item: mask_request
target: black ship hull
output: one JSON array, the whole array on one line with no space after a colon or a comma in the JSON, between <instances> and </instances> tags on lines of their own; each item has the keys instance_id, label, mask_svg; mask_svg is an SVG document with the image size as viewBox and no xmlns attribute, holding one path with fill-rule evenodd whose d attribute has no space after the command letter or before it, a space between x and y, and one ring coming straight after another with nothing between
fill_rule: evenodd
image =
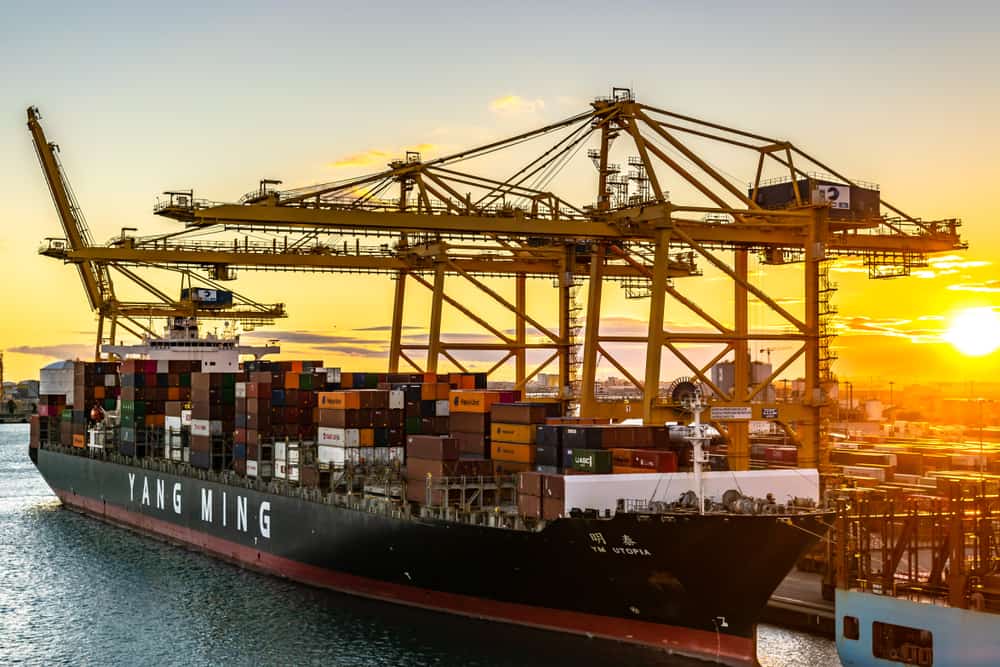
<instances>
[{"instance_id":1,"label":"black ship hull","mask_svg":"<svg viewBox=\"0 0 1000 667\"><path fill-rule=\"evenodd\" d=\"M820 514L784 518L772 515L619 515L610 519L560 519L535 532L394 516L155 470L43 449L37 451L37 466L49 485L68 507L123 526L179 543L246 567L313 585L417 607L653 646L663 650L733 665L755 664L755 622L771 594L799 557L825 530Z\"/></svg>"}]
</instances>

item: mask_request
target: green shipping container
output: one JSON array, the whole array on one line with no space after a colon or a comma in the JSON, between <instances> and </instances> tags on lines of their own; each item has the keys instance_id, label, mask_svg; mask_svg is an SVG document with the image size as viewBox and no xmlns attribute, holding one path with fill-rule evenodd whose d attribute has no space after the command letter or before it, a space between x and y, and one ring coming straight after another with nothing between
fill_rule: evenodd
<instances>
[{"instance_id":1,"label":"green shipping container","mask_svg":"<svg viewBox=\"0 0 1000 667\"><path fill-rule=\"evenodd\" d=\"M575 449L573 453L572 458L572 466L574 470L591 473L600 474L607 474L612 472L612 452L608 450Z\"/></svg>"},{"instance_id":2,"label":"green shipping container","mask_svg":"<svg viewBox=\"0 0 1000 667\"><path fill-rule=\"evenodd\" d=\"M191 373L181 373L179 377L179 387L191 387Z\"/></svg>"},{"instance_id":3,"label":"green shipping container","mask_svg":"<svg viewBox=\"0 0 1000 667\"><path fill-rule=\"evenodd\" d=\"M299 376L299 389L306 390L311 390L314 388L313 383L313 377L314 377L312 373L301 373Z\"/></svg>"},{"instance_id":4,"label":"green shipping container","mask_svg":"<svg viewBox=\"0 0 1000 667\"><path fill-rule=\"evenodd\" d=\"M421 417L417 416L415 417L407 417L405 421L405 430L406 434L422 434L422 422Z\"/></svg>"}]
</instances>

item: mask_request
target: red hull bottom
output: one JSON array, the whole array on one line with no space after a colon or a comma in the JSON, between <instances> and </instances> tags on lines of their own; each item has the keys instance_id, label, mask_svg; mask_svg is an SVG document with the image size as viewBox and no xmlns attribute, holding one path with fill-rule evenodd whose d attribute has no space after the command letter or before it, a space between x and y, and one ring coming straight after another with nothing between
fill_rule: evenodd
<instances>
[{"instance_id":1,"label":"red hull bottom","mask_svg":"<svg viewBox=\"0 0 1000 667\"><path fill-rule=\"evenodd\" d=\"M66 506L115 524L197 549L216 557L248 568L314 586L374 599L481 619L504 622L541 629L637 644L677 654L734 666L758 665L754 640L686 628L499 601L402 585L325 569L277 556L96 500L59 489L56 494Z\"/></svg>"}]
</instances>

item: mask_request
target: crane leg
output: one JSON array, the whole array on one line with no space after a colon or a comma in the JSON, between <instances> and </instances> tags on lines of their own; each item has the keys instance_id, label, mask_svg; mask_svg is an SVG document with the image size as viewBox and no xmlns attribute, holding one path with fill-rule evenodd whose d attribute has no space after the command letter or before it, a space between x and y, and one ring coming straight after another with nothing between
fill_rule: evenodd
<instances>
[{"instance_id":1,"label":"crane leg","mask_svg":"<svg viewBox=\"0 0 1000 667\"><path fill-rule=\"evenodd\" d=\"M96 362L101 360L101 347L103 335L104 323L104 315L100 314L98 317L98 323L94 358Z\"/></svg>"}]
</instances>

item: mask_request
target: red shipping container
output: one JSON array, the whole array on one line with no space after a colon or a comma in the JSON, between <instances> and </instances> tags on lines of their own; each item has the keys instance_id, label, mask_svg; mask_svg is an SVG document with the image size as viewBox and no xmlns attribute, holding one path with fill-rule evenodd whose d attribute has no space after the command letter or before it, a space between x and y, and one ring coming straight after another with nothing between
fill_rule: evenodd
<instances>
[{"instance_id":1,"label":"red shipping container","mask_svg":"<svg viewBox=\"0 0 1000 667\"><path fill-rule=\"evenodd\" d=\"M518 506L519 514L527 518L539 519L542 518L542 498L531 495L519 495L518 500Z\"/></svg>"},{"instance_id":2,"label":"red shipping container","mask_svg":"<svg viewBox=\"0 0 1000 667\"><path fill-rule=\"evenodd\" d=\"M561 498L554 498L544 497L542 500L542 518L547 521L554 520L562 518L564 511L564 500Z\"/></svg>"},{"instance_id":3,"label":"red shipping container","mask_svg":"<svg viewBox=\"0 0 1000 667\"><path fill-rule=\"evenodd\" d=\"M522 472L518 477L518 494L525 495L536 496L541 497L543 493L543 474L536 472Z\"/></svg>"}]
</instances>

